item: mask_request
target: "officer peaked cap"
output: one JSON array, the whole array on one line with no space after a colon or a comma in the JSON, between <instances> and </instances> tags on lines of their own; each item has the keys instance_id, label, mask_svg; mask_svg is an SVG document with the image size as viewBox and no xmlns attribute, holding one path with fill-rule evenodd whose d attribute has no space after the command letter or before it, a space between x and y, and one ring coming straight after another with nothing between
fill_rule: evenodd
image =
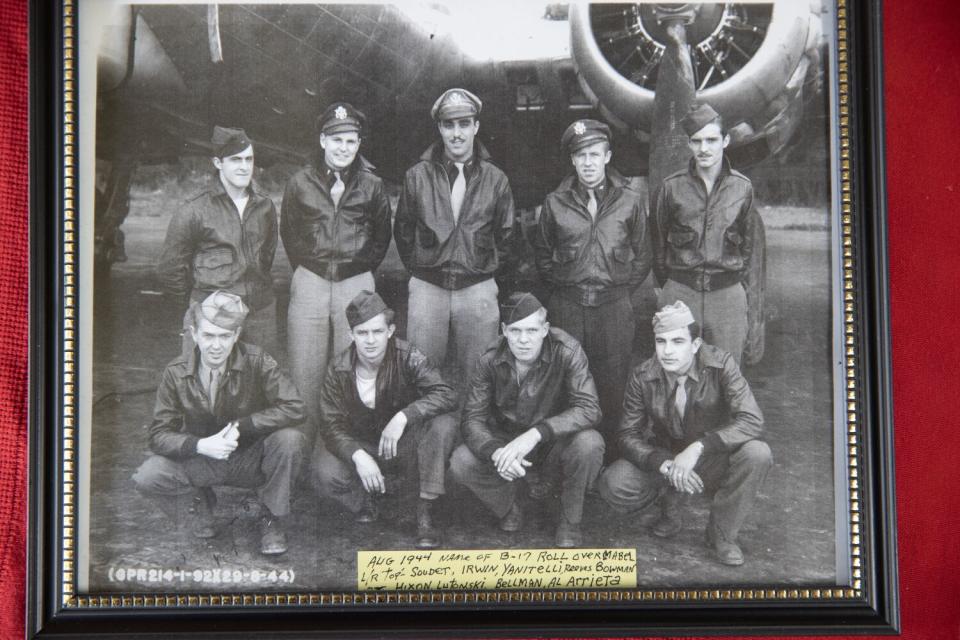
<instances>
[{"instance_id":1,"label":"officer peaked cap","mask_svg":"<svg viewBox=\"0 0 960 640\"><path fill-rule=\"evenodd\" d=\"M592 119L580 119L569 125L563 134L560 145L569 153L573 153L585 147L601 141L610 142L612 136L609 126L602 122Z\"/></svg>"},{"instance_id":2,"label":"officer peaked cap","mask_svg":"<svg viewBox=\"0 0 960 640\"><path fill-rule=\"evenodd\" d=\"M366 122L365 114L346 102L335 102L327 107L316 120L316 128L318 132L327 135L353 131L362 135Z\"/></svg>"},{"instance_id":3,"label":"officer peaked cap","mask_svg":"<svg viewBox=\"0 0 960 640\"><path fill-rule=\"evenodd\" d=\"M446 91L436 100L431 109L431 117L436 121L449 120L464 117L474 117L479 115L482 109L482 102L476 95L462 88L453 88Z\"/></svg>"}]
</instances>

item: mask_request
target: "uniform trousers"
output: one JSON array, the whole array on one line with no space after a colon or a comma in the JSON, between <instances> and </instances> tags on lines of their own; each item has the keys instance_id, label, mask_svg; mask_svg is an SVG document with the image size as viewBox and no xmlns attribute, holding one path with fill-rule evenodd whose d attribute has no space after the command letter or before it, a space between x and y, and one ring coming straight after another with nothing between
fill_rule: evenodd
<instances>
[{"instance_id":1,"label":"uniform trousers","mask_svg":"<svg viewBox=\"0 0 960 640\"><path fill-rule=\"evenodd\" d=\"M459 387L464 389L471 379L473 370L480 356L497 337L499 324L498 287L493 278L478 283L459 290L448 290L412 276L409 283L407 339L439 366L443 367L452 347L456 354L456 375L459 379Z\"/></svg>"},{"instance_id":2,"label":"uniform trousers","mask_svg":"<svg viewBox=\"0 0 960 640\"><path fill-rule=\"evenodd\" d=\"M276 301L271 301L270 303L256 310L251 309L245 319L240 340L258 346L276 359L280 358L279 350L280 346L277 333L277 322ZM182 353L185 358L193 351L195 344L190 329L194 323L192 311L188 308L183 319L182 346Z\"/></svg>"},{"instance_id":3,"label":"uniform trousers","mask_svg":"<svg viewBox=\"0 0 960 640\"><path fill-rule=\"evenodd\" d=\"M320 418L320 391L330 360L349 346L351 342L350 328L345 314L346 306L363 290L375 291L375 280L369 271L338 282L328 280L301 266L296 269L291 281L287 323L288 355L290 374L306 406L308 418L314 430L318 427Z\"/></svg>"},{"instance_id":4,"label":"uniform trousers","mask_svg":"<svg viewBox=\"0 0 960 640\"><path fill-rule=\"evenodd\" d=\"M396 456L388 461L378 458L378 442L363 444L363 449L375 459L385 477L387 490L391 494L395 489L393 484L411 478L419 478L419 491L440 495L445 494L445 477L447 462L460 437L458 420L454 414L444 414L427 421L409 423L398 443ZM335 499L354 514L364 506L365 491L353 463L341 460L318 441L314 449L311 471L314 487L320 496Z\"/></svg>"},{"instance_id":5,"label":"uniform trousers","mask_svg":"<svg viewBox=\"0 0 960 640\"><path fill-rule=\"evenodd\" d=\"M551 325L563 329L579 341L587 357L591 373L594 377L603 418L600 431L610 446L609 453L613 453L614 435L619 424L625 387L629 375L632 348L636 322L629 295L595 307L582 305L566 298L560 294L553 294L548 304L548 319Z\"/></svg>"},{"instance_id":6,"label":"uniform trousers","mask_svg":"<svg viewBox=\"0 0 960 640\"><path fill-rule=\"evenodd\" d=\"M714 291L699 291L672 280L668 280L661 291L657 303L658 309L680 300L686 304L701 327L703 340L731 354L737 363L741 362L742 354L746 339L748 326L746 294L742 285L738 283L732 286Z\"/></svg>"},{"instance_id":7,"label":"uniform trousers","mask_svg":"<svg viewBox=\"0 0 960 640\"><path fill-rule=\"evenodd\" d=\"M602 465L604 446L604 440L597 430L589 429L565 436L562 436L547 444L542 452L535 450L528 458L533 465L526 469L528 475L536 476L540 483L552 483L559 488L560 507L564 519L570 523L578 523L582 520L583 504L586 492L593 484ZM455 450L451 459L451 474L457 482L467 487L499 518L503 518L510 510L517 498L520 480L508 481L499 475L492 460L481 460L464 444Z\"/></svg>"},{"instance_id":8,"label":"uniform trousers","mask_svg":"<svg viewBox=\"0 0 960 640\"><path fill-rule=\"evenodd\" d=\"M763 483L772 464L772 458L769 446L763 441L751 440L729 453L706 454L701 457L694 470L701 478L708 496L712 494L709 531L730 542L735 542L744 521L751 509L758 490ZM601 496L616 509L624 512L642 509L653 502L665 492L674 490L664 476L657 471L642 470L623 458L608 466L597 482L597 489Z\"/></svg>"},{"instance_id":9,"label":"uniform trousers","mask_svg":"<svg viewBox=\"0 0 960 640\"><path fill-rule=\"evenodd\" d=\"M151 456L138 468L133 477L137 490L145 495L159 498L180 496L191 493L194 489L227 485L255 489L262 504L276 517L289 514L291 490L306 456L306 436L296 428L282 428L234 451L227 460L219 460L199 455L180 461L158 455Z\"/></svg>"}]
</instances>

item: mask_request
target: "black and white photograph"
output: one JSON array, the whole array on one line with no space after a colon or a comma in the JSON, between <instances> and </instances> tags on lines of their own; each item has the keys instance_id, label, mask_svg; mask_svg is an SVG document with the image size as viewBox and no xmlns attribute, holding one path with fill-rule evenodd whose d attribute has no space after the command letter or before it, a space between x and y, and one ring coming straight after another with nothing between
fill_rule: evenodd
<instances>
[{"instance_id":1,"label":"black and white photograph","mask_svg":"<svg viewBox=\"0 0 960 640\"><path fill-rule=\"evenodd\" d=\"M80 283L77 561L78 593L351 592L368 590L825 588L850 585L860 560L852 558L848 469L837 12L834 0L661 3L441 2L240 4L87 2L78 2Z\"/></svg>"}]
</instances>

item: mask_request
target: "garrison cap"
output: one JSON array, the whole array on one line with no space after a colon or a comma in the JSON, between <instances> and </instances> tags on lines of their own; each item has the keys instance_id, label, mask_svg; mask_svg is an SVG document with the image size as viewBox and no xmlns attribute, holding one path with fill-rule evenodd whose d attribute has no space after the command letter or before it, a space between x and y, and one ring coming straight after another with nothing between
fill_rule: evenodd
<instances>
[{"instance_id":1,"label":"garrison cap","mask_svg":"<svg viewBox=\"0 0 960 640\"><path fill-rule=\"evenodd\" d=\"M354 131L362 135L366 122L366 116L347 102L335 102L327 107L321 115L316 119L316 128L318 132L328 135L350 131Z\"/></svg>"},{"instance_id":2,"label":"garrison cap","mask_svg":"<svg viewBox=\"0 0 960 640\"><path fill-rule=\"evenodd\" d=\"M524 319L543 308L542 303L532 294L528 292L514 292L500 305L500 318L504 325L509 325Z\"/></svg>"},{"instance_id":3,"label":"garrison cap","mask_svg":"<svg viewBox=\"0 0 960 640\"><path fill-rule=\"evenodd\" d=\"M687 327L696 321L686 303L677 300L674 304L665 306L658 312L654 314L652 321L654 334L664 333Z\"/></svg>"},{"instance_id":4,"label":"garrison cap","mask_svg":"<svg viewBox=\"0 0 960 640\"><path fill-rule=\"evenodd\" d=\"M715 111L709 104L704 104L692 106L690 110L680 123L688 137L693 135L701 129L712 122L720 120L720 114Z\"/></svg>"},{"instance_id":5,"label":"garrison cap","mask_svg":"<svg viewBox=\"0 0 960 640\"><path fill-rule=\"evenodd\" d=\"M383 300L377 293L366 290L362 290L351 301L346 308L346 316L351 329L360 324L364 323L389 309Z\"/></svg>"},{"instance_id":6,"label":"garrison cap","mask_svg":"<svg viewBox=\"0 0 960 640\"><path fill-rule=\"evenodd\" d=\"M218 289L200 303L201 316L213 324L224 329L235 331L241 327L248 313L248 308L239 296Z\"/></svg>"},{"instance_id":7,"label":"garrison cap","mask_svg":"<svg viewBox=\"0 0 960 640\"><path fill-rule=\"evenodd\" d=\"M479 115L482 109L482 102L476 95L462 88L454 88L446 91L437 99L431 109L431 117L436 121L449 120L464 117L474 117Z\"/></svg>"},{"instance_id":8,"label":"garrison cap","mask_svg":"<svg viewBox=\"0 0 960 640\"><path fill-rule=\"evenodd\" d=\"M580 119L569 125L563 134L561 142L562 148L569 153L573 153L586 146L603 141L610 142L612 136L609 126L602 122L592 119Z\"/></svg>"},{"instance_id":9,"label":"garrison cap","mask_svg":"<svg viewBox=\"0 0 960 640\"><path fill-rule=\"evenodd\" d=\"M219 158L222 158L236 154L244 150L253 143L250 140L243 129L214 126L211 141L213 147L214 155Z\"/></svg>"}]
</instances>

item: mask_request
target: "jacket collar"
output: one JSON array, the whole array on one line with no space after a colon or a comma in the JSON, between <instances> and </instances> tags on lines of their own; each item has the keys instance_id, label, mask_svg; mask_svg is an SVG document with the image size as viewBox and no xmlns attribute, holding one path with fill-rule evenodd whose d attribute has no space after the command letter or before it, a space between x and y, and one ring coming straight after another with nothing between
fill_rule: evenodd
<instances>
[{"instance_id":1,"label":"jacket collar","mask_svg":"<svg viewBox=\"0 0 960 640\"><path fill-rule=\"evenodd\" d=\"M443 164L446 160L442 141L436 141L421 154L420 159ZM474 153L469 163L477 161L489 161L491 156L486 148L481 141L474 139Z\"/></svg>"},{"instance_id":2,"label":"jacket collar","mask_svg":"<svg viewBox=\"0 0 960 640\"><path fill-rule=\"evenodd\" d=\"M354 175L362 171L373 173L376 167L364 157L358 154L353 162L345 170L341 171L341 179L346 185ZM318 154L313 163L315 174L323 184L328 185L332 184L332 175L334 170L329 167L324 160L322 154Z\"/></svg>"},{"instance_id":3,"label":"jacket collar","mask_svg":"<svg viewBox=\"0 0 960 640\"><path fill-rule=\"evenodd\" d=\"M609 165L607 165L605 182L611 190L615 188L623 188L629 185L629 181L618 170ZM558 187L558 191L577 191L579 185L579 181L575 171L566 176Z\"/></svg>"},{"instance_id":4,"label":"jacket collar","mask_svg":"<svg viewBox=\"0 0 960 640\"><path fill-rule=\"evenodd\" d=\"M333 366L335 371L353 374L355 370L357 361L356 346L352 341L350 345L336 356ZM393 336L390 340L384 359L395 356L398 352L397 337Z\"/></svg>"},{"instance_id":5,"label":"jacket collar","mask_svg":"<svg viewBox=\"0 0 960 640\"><path fill-rule=\"evenodd\" d=\"M211 181L210 192L213 197L223 197L230 198L217 172L215 171ZM254 180L252 178L251 182L246 189L246 194L250 197L251 201L263 197L259 192Z\"/></svg>"},{"instance_id":6,"label":"jacket collar","mask_svg":"<svg viewBox=\"0 0 960 640\"><path fill-rule=\"evenodd\" d=\"M237 341L234 346L225 364L224 371L232 370L237 371L241 371L245 369L245 357L246 349L244 343ZM199 348L194 346L186 358L188 376L197 377L200 365L200 359Z\"/></svg>"},{"instance_id":7,"label":"jacket collar","mask_svg":"<svg viewBox=\"0 0 960 640\"><path fill-rule=\"evenodd\" d=\"M721 170L717 182L719 182L721 178L734 173L734 171L726 154L726 152L721 160ZM696 162L694 157L691 157L688 163L688 174L699 180L700 178L696 170Z\"/></svg>"},{"instance_id":8,"label":"jacket collar","mask_svg":"<svg viewBox=\"0 0 960 640\"><path fill-rule=\"evenodd\" d=\"M696 369L696 375L691 377L699 377L707 367L716 368L723 368L723 363L721 353L718 349L706 343L702 344L695 357L691 370ZM668 377L667 373L663 368L655 354L641 365L641 375L643 380L648 381L652 381Z\"/></svg>"}]
</instances>

